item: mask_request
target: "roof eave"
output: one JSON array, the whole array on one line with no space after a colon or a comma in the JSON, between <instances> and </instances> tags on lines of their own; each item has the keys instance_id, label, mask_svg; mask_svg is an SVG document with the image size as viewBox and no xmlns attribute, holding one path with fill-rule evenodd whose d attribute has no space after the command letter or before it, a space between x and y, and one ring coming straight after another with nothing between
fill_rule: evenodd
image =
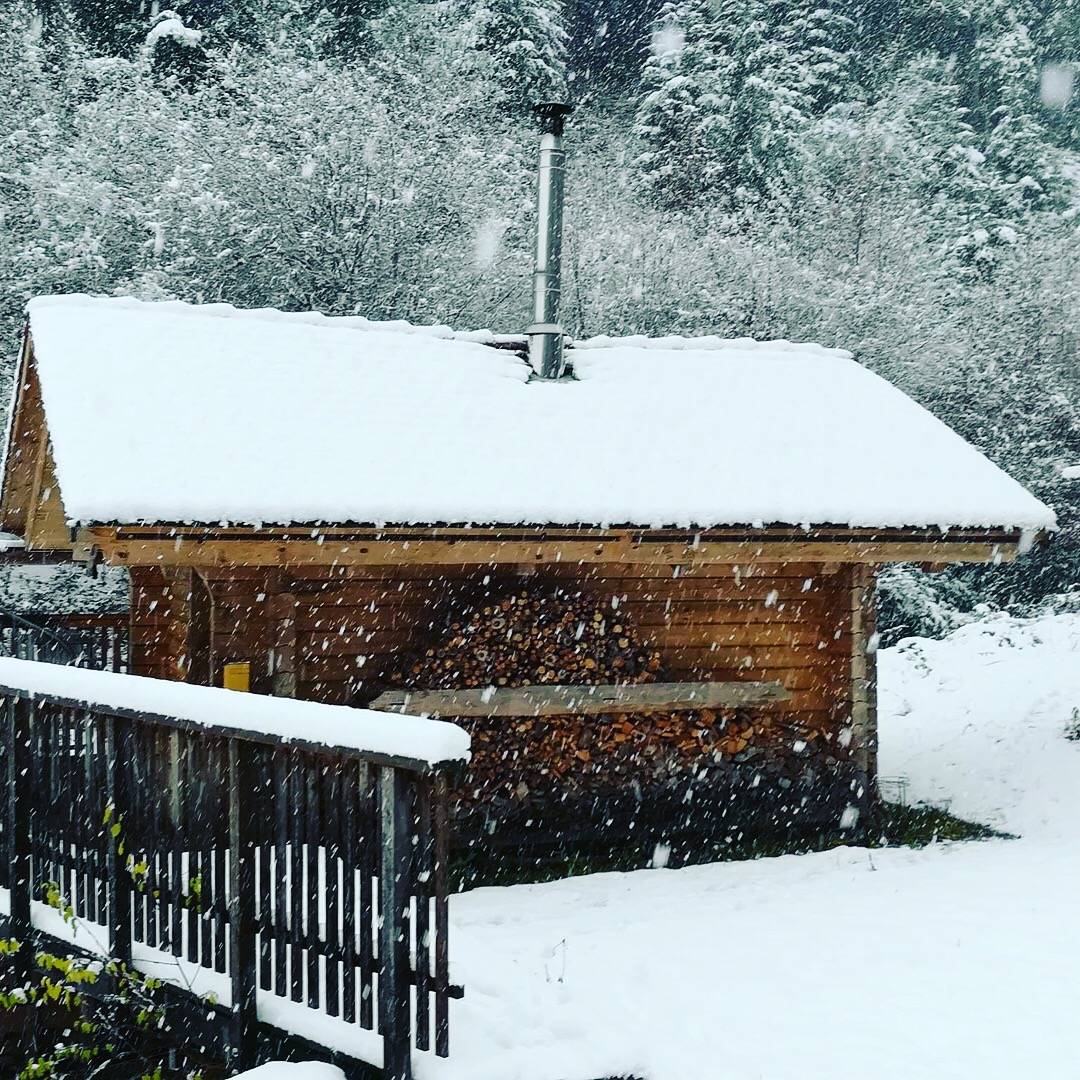
<instances>
[{"instance_id":1,"label":"roof eave","mask_svg":"<svg viewBox=\"0 0 1080 1080\"><path fill-rule=\"evenodd\" d=\"M960 562L1010 562L1030 546L1032 534L1016 528L894 529L777 526L757 528L663 529L544 526L414 526L334 525L243 527L159 523L154 525L98 525L80 529L77 546L90 557L99 556L113 564L200 567L314 565L474 565L619 562L688 565L703 563L795 562L870 563L914 562L943 565ZM1035 542L1046 542L1047 532L1034 535Z\"/></svg>"}]
</instances>

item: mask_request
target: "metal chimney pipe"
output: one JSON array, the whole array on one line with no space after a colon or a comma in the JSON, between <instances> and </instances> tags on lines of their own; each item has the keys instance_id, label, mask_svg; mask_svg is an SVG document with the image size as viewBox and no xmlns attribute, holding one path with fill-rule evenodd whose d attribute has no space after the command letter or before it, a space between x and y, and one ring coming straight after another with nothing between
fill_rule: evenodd
<instances>
[{"instance_id":1,"label":"metal chimney pipe","mask_svg":"<svg viewBox=\"0 0 1080 1080\"><path fill-rule=\"evenodd\" d=\"M545 379L559 379L564 370L563 331L560 325L561 265L565 166L566 155L563 146L564 119L572 108L564 103L539 103L535 108L541 128L538 181L536 251L533 281L533 324L527 328L529 362L536 374Z\"/></svg>"}]
</instances>

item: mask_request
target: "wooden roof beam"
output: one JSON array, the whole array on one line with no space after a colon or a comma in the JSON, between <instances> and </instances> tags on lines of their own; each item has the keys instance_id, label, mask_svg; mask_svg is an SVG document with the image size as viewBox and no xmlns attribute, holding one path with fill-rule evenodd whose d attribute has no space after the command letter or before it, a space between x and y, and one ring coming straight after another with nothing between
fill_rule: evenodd
<instances>
[{"instance_id":1,"label":"wooden roof beam","mask_svg":"<svg viewBox=\"0 0 1080 1080\"><path fill-rule=\"evenodd\" d=\"M282 540L247 538L225 539L176 537L144 538L120 536L115 528L96 527L81 531L81 543L100 553L106 562L116 565L223 567L233 566L344 565L540 565L554 563L609 563L686 565L811 562L826 563L979 563L1012 561L1019 552L1019 538L1010 534L976 539L889 539L886 534L876 539L823 540L749 537L745 539L677 543L644 541L629 534L612 534L596 539L404 539L358 540L336 536Z\"/></svg>"}]
</instances>

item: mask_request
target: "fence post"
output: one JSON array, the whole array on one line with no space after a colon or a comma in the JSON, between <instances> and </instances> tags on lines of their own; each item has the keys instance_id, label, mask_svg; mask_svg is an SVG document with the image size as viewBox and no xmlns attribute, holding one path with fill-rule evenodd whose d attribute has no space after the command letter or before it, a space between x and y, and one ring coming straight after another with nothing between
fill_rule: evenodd
<instances>
[{"instance_id":1,"label":"fence post","mask_svg":"<svg viewBox=\"0 0 1080 1080\"><path fill-rule=\"evenodd\" d=\"M104 730L107 804L112 808L111 823L103 821L110 952L112 958L126 965L131 961L132 937L131 910L133 882L126 864L126 857L120 854L120 843L124 841L124 828L134 824L125 820L130 794L128 790L132 754L130 723L109 715L103 719ZM113 837L113 824L120 825L119 836Z\"/></svg>"},{"instance_id":2,"label":"fence post","mask_svg":"<svg viewBox=\"0 0 1080 1080\"><path fill-rule=\"evenodd\" d=\"M380 1028L383 1038L385 1080L411 1080L411 1028L409 951L410 939L409 910L410 906L409 873L411 854L409 822L410 812L405 774L398 770L384 765L380 770L381 848L380 855L379 1000Z\"/></svg>"},{"instance_id":3,"label":"fence post","mask_svg":"<svg viewBox=\"0 0 1080 1080\"><path fill-rule=\"evenodd\" d=\"M30 818L32 802L31 785L30 725L32 702L20 697L8 697L7 702L8 721L5 727L5 749L8 765L6 830L9 838L10 914L12 922L24 930L29 930L31 905L31 833Z\"/></svg>"},{"instance_id":4,"label":"fence post","mask_svg":"<svg viewBox=\"0 0 1080 1080\"><path fill-rule=\"evenodd\" d=\"M257 960L253 823L257 795L250 751L238 739L230 738L228 743L229 861L229 960L234 1026L233 1050L236 1066L249 1067L255 1064L257 1029Z\"/></svg>"}]
</instances>

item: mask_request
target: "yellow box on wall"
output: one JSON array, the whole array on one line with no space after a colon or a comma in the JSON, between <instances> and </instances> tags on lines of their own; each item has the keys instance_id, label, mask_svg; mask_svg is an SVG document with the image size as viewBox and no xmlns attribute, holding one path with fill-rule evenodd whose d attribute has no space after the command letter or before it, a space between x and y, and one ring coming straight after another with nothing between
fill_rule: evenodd
<instances>
[{"instance_id":1,"label":"yellow box on wall","mask_svg":"<svg viewBox=\"0 0 1080 1080\"><path fill-rule=\"evenodd\" d=\"M250 692L250 675L251 663L246 662L233 662L225 663L223 667L223 687L227 689L245 692Z\"/></svg>"}]
</instances>

